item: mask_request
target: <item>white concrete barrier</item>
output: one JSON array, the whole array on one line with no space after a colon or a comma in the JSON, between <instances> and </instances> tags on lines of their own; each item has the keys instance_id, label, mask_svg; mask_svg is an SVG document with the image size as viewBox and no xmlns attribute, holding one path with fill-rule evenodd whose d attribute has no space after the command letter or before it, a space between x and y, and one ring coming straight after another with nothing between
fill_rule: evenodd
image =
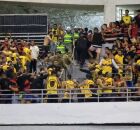
<instances>
[{"instance_id":1,"label":"white concrete barrier","mask_svg":"<svg viewBox=\"0 0 140 130\"><path fill-rule=\"evenodd\" d=\"M0 105L0 123L1 125L6 124L6 125L11 124L104 124L111 123L115 124L120 123L130 123L134 124L136 123L140 123L140 102L115 102L113 103L75 103L55 104L18 104Z\"/></svg>"}]
</instances>

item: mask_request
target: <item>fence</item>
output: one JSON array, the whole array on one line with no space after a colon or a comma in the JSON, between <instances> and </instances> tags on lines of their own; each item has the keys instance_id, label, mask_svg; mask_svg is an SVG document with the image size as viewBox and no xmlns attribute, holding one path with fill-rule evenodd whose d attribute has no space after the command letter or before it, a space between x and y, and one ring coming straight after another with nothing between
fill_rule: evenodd
<instances>
[{"instance_id":1,"label":"fence","mask_svg":"<svg viewBox=\"0 0 140 130\"><path fill-rule=\"evenodd\" d=\"M140 87L130 87L132 88L123 87L119 88L113 87L112 89L110 88L111 92L107 93L103 92L100 92L108 89L101 89L97 88L85 89L78 88L70 89L51 89L55 94L51 94L49 93L50 89L43 89L30 90L30 92L26 93L12 93L11 91L7 90L0 90L0 103L23 103L24 100L24 102L37 103L63 103L70 102L68 103L74 102L72 103L83 102L113 102L122 101L126 102L133 101L140 101Z\"/></svg>"}]
</instances>

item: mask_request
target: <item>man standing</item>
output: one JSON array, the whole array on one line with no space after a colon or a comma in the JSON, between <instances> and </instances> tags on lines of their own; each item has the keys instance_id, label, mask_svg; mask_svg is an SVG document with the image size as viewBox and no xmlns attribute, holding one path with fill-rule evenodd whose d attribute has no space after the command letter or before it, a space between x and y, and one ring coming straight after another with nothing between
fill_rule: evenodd
<instances>
[{"instance_id":1,"label":"man standing","mask_svg":"<svg viewBox=\"0 0 140 130\"><path fill-rule=\"evenodd\" d=\"M126 24L124 25L128 25L127 26L131 24L132 18L129 14L129 10L125 10L125 16L122 17L122 21Z\"/></svg>"},{"instance_id":2,"label":"man standing","mask_svg":"<svg viewBox=\"0 0 140 130\"><path fill-rule=\"evenodd\" d=\"M76 44L77 58L77 59L80 64L80 68L82 68L85 62L85 60L86 58L88 45L89 43L85 34L83 33L79 36L81 37L77 40Z\"/></svg>"},{"instance_id":3,"label":"man standing","mask_svg":"<svg viewBox=\"0 0 140 130\"><path fill-rule=\"evenodd\" d=\"M69 27L66 28L66 33L64 37L64 44L70 53L71 51L72 53L72 48L73 38L71 32L71 28Z\"/></svg>"},{"instance_id":4,"label":"man standing","mask_svg":"<svg viewBox=\"0 0 140 130\"><path fill-rule=\"evenodd\" d=\"M37 68L37 61L39 54L39 49L37 45L36 46L34 41L31 41L31 47L30 45L31 54L31 58L30 69L30 73L35 72L36 72Z\"/></svg>"},{"instance_id":5,"label":"man standing","mask_svg":"<svg viewBox=\"0 0 140 130\"><path fill-rule=\"evenodd\" d=\"M58 28L57 24L55 24L53 25L52 34L52 42L54 42L56 44L58 41Z\"/></svg>"},{"instance_id":6,"label":"man standing","mask_svg":"<svg viewBox=\"0 0 140 130\"><path fill-rule=\"evenodd\" d=\"M100 59L100 55L102 51L102 45L104 42L102 35L99 31L97 27L96 28L95 26L94 31L92 42L93 46L96 48L96 52L97 54L96 59L99 60Z\"/></svg>"},{"instance_id":7,"label":"man standing","mask_svg":"<svg viewBox=\"0 0 140 130\"><path fill-rule=\"evenodd\" d=\"M137 23L139 30L140 28L140 10L136 11L139 13L134 17L134 20L136 21L136 25Z\"/></svg>"}]
</instances>

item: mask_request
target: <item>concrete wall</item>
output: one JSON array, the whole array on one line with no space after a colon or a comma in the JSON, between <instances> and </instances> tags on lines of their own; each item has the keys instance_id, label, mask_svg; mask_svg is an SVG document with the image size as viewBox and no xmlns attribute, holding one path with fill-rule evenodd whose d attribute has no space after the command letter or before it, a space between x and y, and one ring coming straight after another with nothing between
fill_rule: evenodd
<instances>
[{"instance_id":1,"label":"concrete wall","mask_svg":"<svg viewBox=\"0 0 140 130\"><path fill-rule=\"evenodd\" d=\"M71 4L86 5L104 5L110 1L110 2L115 4L116 5L120 5L135 4L140 4L140 0L29 0L31 1L27 0L0 0L3 1L8 1L23 2L31 2L42 3L46 3L50 4L48 3L59 4Z\"/></svg>"},{"instance_id":2,"label":"concrete wall","mask_svg":"<svg viewBox=\"0 0 140 130\"><path fill-rule=\"evenodd\" d=\"M8 1L23 2L31 2L40 3L55 4L66 4L81 5L104 5L104 21L105 23L109 23L111 21L115 21L116 19L116 5L127 5L136 4L140 4L140 0L29 0L31 1L27 0L0 0L3 1Z\"/></svg>"},{"instance_id":3,"label":"concrete wall","mask_svg":"<svg viewBox=\"0 0 140 130\"><path fill-rule=\"evenodd\" d=\"M74 27L74 26L81 27L89 27L87 28L92 29L95 27L100 27L104 22L104 6L89 6L81 5L83 6L75 5L70 5L48 4L30 3L11 2L0 2L0 14L38 14L47 14L48 16L49 26L51 23L51 25L55 23L60 23L65 27L69 26Z\"/></svg>"},{"instance_id":4,"label":"concrete wall","mask_svg":"<svg viewBox=\"0 0 140 130\"><path fill-rule=\"evenodd\" d=\"M112 103L108 102L109 103L74 103L54 104L18 104L0 105L0 125L5 124L56 124L102 124L113 123L117 124L119 123L124 124L122 123L128 124L126 123L135 124L137 123L140 124L140 117L139 119L140 111L140 102L116 102Z\"/></svg>"}]
</instances>

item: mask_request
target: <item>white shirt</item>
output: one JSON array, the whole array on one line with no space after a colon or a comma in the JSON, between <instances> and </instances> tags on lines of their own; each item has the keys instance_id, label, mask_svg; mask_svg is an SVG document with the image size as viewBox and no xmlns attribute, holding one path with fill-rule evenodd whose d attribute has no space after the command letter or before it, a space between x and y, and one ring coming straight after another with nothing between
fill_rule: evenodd
<instances>
[{"instance_id":1,"label":"white shirt","mask_svg":"<svg viewBox=\"0 0 140 130\"><path fill-rule=\"evenodd\" d=\"M31 54L31 58L34 59L38 59L39 54L39 50L38 46L30 46Z\"/></svg>"}]
</instances>

